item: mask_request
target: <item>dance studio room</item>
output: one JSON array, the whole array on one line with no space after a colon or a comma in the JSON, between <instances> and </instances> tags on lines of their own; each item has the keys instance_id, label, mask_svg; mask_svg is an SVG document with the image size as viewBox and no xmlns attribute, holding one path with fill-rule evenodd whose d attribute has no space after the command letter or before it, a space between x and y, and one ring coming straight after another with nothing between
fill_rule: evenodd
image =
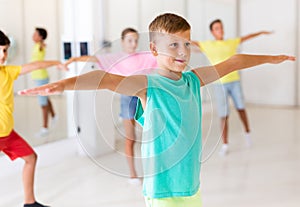
<instances>
[{"instance_id":1,"label":"dance studio room","mask_svg":"<svg viewBox=\"0 0 300 207\"><path fill-rule=\"evenodd\" d=\"M0 0L0 207L189 207L298 207L300 203L300 65L298 57L300 53L300 1L296 0L42 0Z\"/></svg>"}]
</instances>

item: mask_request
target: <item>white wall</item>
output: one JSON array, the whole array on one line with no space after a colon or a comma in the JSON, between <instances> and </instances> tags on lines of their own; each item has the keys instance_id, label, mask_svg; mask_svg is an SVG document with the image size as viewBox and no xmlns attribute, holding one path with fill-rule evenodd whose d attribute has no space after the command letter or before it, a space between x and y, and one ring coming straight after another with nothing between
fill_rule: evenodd
<instances>
[{"instance_id":1,"label":"white wall","mask_svg":"<svg viewBox=\"0 0 300 207\"><path fill-rule=\"evenodd\" d=\"M108 40L113 41L117 39L120 39L121 33L121 32L125 27L129 27L138 28L138 20L139 18L138 13L138 9L139 1L141 0L104 0L105 9L106 11L105 38Z\"/></svg>"},{"instance_id":2,"label":"white wall","mask_svg":"<svg viewBox=\"0 0 300 207\"><path fill-rule=\"evenodd\" d=\"M300 14L299 16L300 8L300 3L298 0L297 2L297 13L298 17L297 22L298 23L297 26L298 30L296 34L297 38L297 50L295 51L295 55L299 56L300 54L300 37L299 39L300 31ZM296 69L297 75L298 73L297 79L296 94L295 96L297 97L297 106L300 106L300 71L299 73L300 63L298 58L296 65L297 65Z\"/></svg>"},{"instance_id":3,"label":"white wall","mask_svg":"<svg viewBox=\"0 0 300 207\"><path fill-rule=\"evenodd\" d=\"M166 12L171 12L176 13L183 16L186 16L186 4L187 4L185 0L125 0L105 0L106 13L105 38L112 41L120 38L121 31L126 27L131 27L136 28L139 32L143 33L148 31L148 26L151 21L159 14Z\"/></svg>"},{"instance_id":4,"label":"white wall","mask_svg":"<svg viewBox=\"0 0 300 207\"><path fill-rule=\"evenodd\" d=\"M154 18L160 14L167 12L170 12L175 13L182 16L186 16L187 2L188 1L180 0L155 0L151 1L141 1L140 4L140 8L139 12L140 12L139 24L139 28L141 32L148 32L148 27L150 23Z\"/></svg>"},{"instance_id":5,"label":"white wall","mask_svg":"<svg viewBox=\"0 0 300 207\"><path fill-rule=\"evenodd\" d=\"M262 30L273 30L275 33L269 36L262 36L244 43L242 47L242 52L247 53L272 54L295 54L297 45L296 28L297 15L296 0L275 1L273 0L240 0L240 30L242 35ZM266 65L260 66L250 70L242 72L242 80L246 101L249 102L259 104L286 105L294 106L296 102L295 97L296 89L295 84L296 78L295 73L296 67L296 63L287 62L282 64L274 66Z\"/></svg>"},{"instance_id":6,"label":"white wall","mask_svg":"<svg viewBox=\"0 0 300 207\"><path fill-rule=\"evenodd\" d=\"M192 39L198 40L202 40L213 39L209 29L209 25L212 21L216 19L220 19L223 21L225 32L225 38L236 37L237 33L237 27L236 23L237 13L237 9L236 0L188 0L188 6L187 13L188 19L192 27Z\"/></svg>"}]
</instances>

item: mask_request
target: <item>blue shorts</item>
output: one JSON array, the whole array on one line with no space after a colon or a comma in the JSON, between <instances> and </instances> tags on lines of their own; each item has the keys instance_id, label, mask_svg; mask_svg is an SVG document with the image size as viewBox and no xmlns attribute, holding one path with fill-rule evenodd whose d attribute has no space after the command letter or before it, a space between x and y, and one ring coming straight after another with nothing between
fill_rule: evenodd
<instances>
[{"instance_id":1,"label":"blue shorts","mask_svg":"<svg viewBox=\"0 0 300 207\"><path fill-rule=\"evenodd\" d=\"M218 111L220 117L225 117L229 115L229 108L228 97L230 96L232 99L237 110L241 110L245 108L244 104L244 100L241 86L240 81L233 81L235 82L220 84L216 84L215 87L216 96Z\"/></svg>"},{"instance_id":2,"label":"blue shorts","mask_svg":"<svg viewBox=\"0 0 300 207\"><path fill-rule=\"evenodd\" d=\"M38 99L40 106L47 106L48 104L48 97L46 96L38 96ZM49 83L49 79L47 78L48 79L34 80L36 85L37 86L41 86Z\"/></svg>"},{"instance_id":3,"label":"blue shorts","mask_svg":"<svg viewBox=\"0 0 300 207\"><path fill-rule=\"evenodd\" d=\"M136 107L138 99L137 97L133 96L127 96L121 95L121 110L120 117L124 119L134 119L134 116L136 111Z\"/></svg>"}]
</instances>

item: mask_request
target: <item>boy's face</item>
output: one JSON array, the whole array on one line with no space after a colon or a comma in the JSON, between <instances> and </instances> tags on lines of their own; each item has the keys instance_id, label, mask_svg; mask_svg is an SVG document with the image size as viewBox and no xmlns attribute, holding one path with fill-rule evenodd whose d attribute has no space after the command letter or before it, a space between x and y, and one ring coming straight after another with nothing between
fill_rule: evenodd
<instances>
[{"instance_id":1,"label":"boy's face","mask_svg":"<svg viewBox=\"0 0 300 207\"><path fill-rule=\"evenodd\" d=\"M157 57L157 62L160 69L162 69L178 73L181 73L186 67L189 62L190 58L190 30L186 30L188 31L179 32L172 34L164 33L155 35L155 41L151 43L150 48L153 55Z\"/></svg>"},{"instance_id":2,"label":"boy's face","mask_svg":"<svg viewBox=\"0 0 300 207\"><path fill-rule=\"evenodd\" d=\"M222 23L218 22L213 24L211 32L215 39L218 40L223 40L224 34L223 26Z\"/></svg>"},{"instance_id":3,"label":"boy's face","mask_svg":"<svg viewBox=\"0 0 300 207\"><path fill-rule=\"evenodd\" d=\"M42 39L43 38L39 35L38 31L35 31L33 34L32 38L35 43L36 41L36 43L41 41Z\"/></svg>"},{"instance_id":4,"label":"boy's face","mask_svg":"<svg viewBox=\"0 0 300 207\"><path fill-rule=\"evenodd\" d=\"M129 33L125 35L123 41L122 39L122 44L124 52L131 54L129 53L135 53L138 45L138 39L139 37L137 33L136 33L130 32L132 33Z\"/></svg>"},{"instance_id":5,"label":"boy's face","mask_svg":"<svg viewBox=\"0 0 300 207\"><path fill-rule=\"evenodd\" d=\"M3 65L6 61L8 55L8 51L9 45L3 45L5 46L1 45L0 46L0 65Z\"/></svg>"}]
</instances>

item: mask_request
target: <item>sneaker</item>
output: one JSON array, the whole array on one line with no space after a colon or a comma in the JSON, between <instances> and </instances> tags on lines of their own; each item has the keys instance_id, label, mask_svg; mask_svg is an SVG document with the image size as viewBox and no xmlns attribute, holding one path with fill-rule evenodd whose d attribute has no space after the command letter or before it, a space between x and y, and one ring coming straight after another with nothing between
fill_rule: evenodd
<instances>
[{"instance_id":1,"label":"sneaker","mask_svg":"<svg viewBox=\"0 0 300 207\"><path fill-rule=\"evenodd\" d=\"M223 144L221 147L220 152L219 150L219 155L222 156L226 156L228 153L228 144Z\"/></svg>"},{"instance_id":2,"label":"sneaker","mask_svg":"<svg viewBox=\"0 0 300 207\"><path fill-rule=\"evenodd\" d=\"M47 136L49 133L49 132L48 128L46 128L42 127L38 133L36 133L36 137L38 138Z\"/></svg>"},{"instance_id":3,"label":"sneaker","mask_svg":"<svg viewBox=\"0 0 300 207\"><path fill-rule=\"evenodd\" d=\"M246 145L247 147L251 147L252 145L252 140L250 134L251 133L245 133L244 138L245 136Z\"/></svg>"},{"instance_id":4,"label":"sneaker","mask_svg":"<svg viewBox=\"0 0 300 207\"><path fill-rule=\"evenodd\" d=\"M132 185L139 186L143 185L142 184L142 183L141 179L137 178L130 178L129 180L128 178L128 183Z\"/></svg>"},{"instance_id":5,"label":"sneaker","mask_svg":"<svg viewBox=\"0 0 300 207\"><path fill-rule=\"evenodd\" d=\"M46 206L41 204L37 202L30 204L24 204L24 207L48 207L50 206Z\"/></svg>"},{"instance_id":6,"label":"sneaker","mask_svg":"<svg viewBox=\"0 0 300 207\"><path fill-rule=\"evenodd\" d=\"M50 126L51 126L52 129L57 123L59 118L58 119L58 115L54 115L56 116L52 117Z\"/></svg>"}]
</instances>

